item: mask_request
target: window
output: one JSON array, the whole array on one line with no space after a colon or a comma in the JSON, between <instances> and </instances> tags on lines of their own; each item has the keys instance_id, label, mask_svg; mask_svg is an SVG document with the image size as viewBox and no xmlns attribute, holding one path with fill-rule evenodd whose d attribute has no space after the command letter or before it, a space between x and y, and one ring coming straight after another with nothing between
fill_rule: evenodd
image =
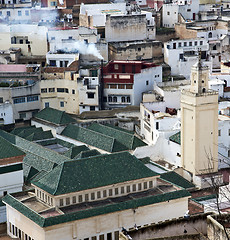
<instances>
[{"instance_id":1,"label":"window","mask_svg":"<svg viewBox=\"0 0 230 240\"><path fill-rule=\"evenodd\" d=\"M125 65L123 63L122 68L122 73L125 73Z\"/></svg>"},{"instance_id":2,"label":"window","mask_svg":"<svg viewBox=\"0 0 230 240\"><path fill-rule=\"evenodd\" d=\"M126 98L125 100L125 97L121 97L121 101L124 102L125 102Z\"/></svg>"},{"instance_id":3,"label":"window","mask_svg":"<svg viewBox=\"0 0 230 240\"><path fill-rule=\"evenodd\" d=\"M167 15L170 15L170 12L167 12Z\"/></svg>"},{"instance_id":4,"label":"window","mask_svg":"<svg viewBox=\"0 0 230 240\"><path fill-rule=\"evenodd\" d=\"M100 199L101 197L101 192L99 190L97 193L97 198Z\"/></svg>"},{"instance_id":5,"label":"window","mask_svg":"<svg viewBox=\"0 0 230 240\"><path fill-rule=\"evenodd\" d=\"M187 46L187 42L184 42L184 46Z\"/></svg>"},{"instance_id":6,"label":"window","mask_svg":"<svg viewBox=\"0 0 230 240\"><path fill-rule=\"evenodd\" d=\"M136 184L133 184L132 189L134 193L136 190Z\"/></svg>"},{"instance_id":7,"label":"window","mask_svg":"<svg viewBox=\"0 0 230 240\"><path fill-rule=\"evenodd\" d=\"M121 187L121 194L124 194L124 187Z\"/></svg>"},{"instance_id":8,"label":"window","mask_svg":"<svg viewBox=\"0 0 230 240\"><path fill-rule=\"evenodd\" d=\"M112 196L113 194L113 190L111 189L109 189L109 196Z\"/></svg>"},{"instance_id":9,"label":"window","mask_svg":"<svg viewBox=\"0 0 230 240\"><path fill-rule=\"evenodd\" d=\"M139 46L138 51L141 51L141 48Z\"/></svg>"},{"instance_id":10,"label":"window","mask_svg":"<svg viewBox=\"0 0 230 240\"><path fill-rule=\"evenodd\" d=\"M200 41L200 45L203 45L203 41Z\"/></svg>"},{"instance_id":11,"label":"window","mask_svg":"<svg viewBox=\"0 0 230 240\"><path fill-rule=\"evenodd\" d=\"M146 86L149 85L149 81L146 81Z\"/></svg>"},{"instance_id":12,"label":"window","mask_svg":"<svg viewBox=\"0 0 230 240\"><path fill-rule=\"evenodd\" d=\"M133 89L133 85L131 84L126 84L126 89Z\"/></svg>"},{"instance_id":13,"label":"window","mask_svg":"<svg viewBox=\"0 0 230 240\"><path fill-rule=\"evenodd\" d=\"M125 89L125 84L118 84L118 89Z\"/></svg>"},{"instance_id":14,"label":"window","mask_svg":"<svg viewBox=\"0 0 230 240\"><path fill-rule=\"evenodd\" d=\"M95 193L91 193L91 200L94 200L95 198Z\"/></svg>"},{"instance_id":15,"label":"window","mask_svg":"<svg viewBox=\"0 0 230 240\"><path fill-rule=\"evenodd\" d=\"M181 42L179 42L178 45L178 47L181 47Z\"/></svg>"},{"instance_id":16,"label":"window","mask_svg":"<svg viewBox=\"0 0 230 240\"><path fill-rule=\"evenodd\" d=\"M49 92L55 92L55 88L49 88Z\"/></svg>"},{"instance_id":17,"label":"window","mask_svg":"<svg viewBox=\"0 0 230 240\"><path fill-rule=\"evenodd\" d=\"M7 16L10 16L11 15L10 11L7 11Z\"/></svg>"},{"instance_id":18,"label":"window","mask_svg":"<svg viewBox=\"0 0 230 240\"><path fill-rule=\"evenodd\" d=\"M3 194L5 197L7 195L7 191L4 191Z\"/></svg>"},{"instance_id":19,"label":"window","mask_svg":"<svg viewBox=\"0 0 230 240\"><path fill-rule=\"evenodd\" d=\"M197 41L196 42L195 40L194 45L197 46Z\"/></svg>"},{"instance_id":20,"label":"window","mask_svg":"<svg viewBox=\"0 0 230 240\"><path fill-rule=\"evenodd\" d=\"M210 32L209 31L208 38L212 38L212 32Z\"/></svg>"},{"instance_id":21,"label":"window","mask_svg":"<svg viewBox=\"0 0 230 240\"><path fill-rule=\"evenodd\" d=\"M108 102L112 102L112 97L110 95L108 98Z\"/></svg>"},{"instance_id":22,"label":"window","mask_svg":"<svg viewBox=\"0 0 230 240\"><path fill-rule=\"evenodd\" d=\"M66 205L70 205L70 198L68 198L70 197L66 198Z\"/></svg>"},{"instance_id":23,"label":"window","mask_svg":"<svg viewBox=\"0 0 230 240\"><path fill-rule=\"evenodd\" d=\"M158 131L159 127L159 122L156 122L156 128Z\"/></svg>"},{"instance_id":24,"label":"window","mask_svg":"<svg viewBox=\"0 0 230 240\"><path fill-rule=\"evenodd\" d=\"M19 42L21 44L23 44L23 39L20 39Z\"/></svg>"},{"instance_id":25,"label":"window","mask_svg":"<svg viewBox=\"0 0 230 240\"><path fill-rule=\"evenodd\" d=\"M29 11L27 10L25 10L25 15L28 16L29 16Z\"/></svg>"},{"instance_id":26,"label":"window","mask_svg":"<svg viewBox=\"0 0 230 240\"><path fill-rule=\"evenodd\" d=\"M51 37L51 40L55 40L55 37Z\"/></svg>"},{"instance_id":27,"label":"window","mask_svg":"<svg viewBox=\"0 0 230 240\"><path fill-rule=\"evenodd\" d=\"M187 9L187 12L191 12L191 9Z\"/></svg>"},{"instance_id":28,"label":"window","mask_svg":"<svg viewBox=\"0 0 230 240\"><path fill-rule=\"evenodd\" d=\"M103 197L107 197L107 191L105 190L103 190Z\"/></svg>"},{"instance_id":29,"label":"window","mask_svg":"<svg viewBox=\"0 0 230 240\"><path fill-rule=\"evenodd\" d=\"M2 11L0 11L0 16L2 16Z\"/></svg>"},{"instance_id":30,"label":"window","mask_svg":"<svg viewBox=\"0 0 230 240\"><path fill-rule=\"evenodd\" d=\"M19 119L22 119L26 118L26 113L19 113Z\"/></svg>"},{"instance_id":31,"label":"window","mask_svg":"<svg viewBox=\"0 0 230 240\"><path fill-rule=\"evenodd\" d=\"M230 157L230 150L228 150L228 157Z\"/></svg>"},{"instance_id":32,"label":"window","mask_svg":"<svg viewBox=\"0 0 230 240\"><path fill-rule=\"evenodd\" d=\"M221 130L218 130L218 136L221 136Z\"/></svg>"},{"instance_id":33,"label":"window","mask_svg":"<svg viewBox=\"0 0 230 240\"><path fill-rule=\"evenodd\" d=\"M88 98L92 98L90 99L94 98L94 93L90 92L88 93L86 94L88 94Z\"/></svg>"},{"instance_id":34,"label":"window","mask_svg":"<svg viewBox=\"0 0 230 240\"><path fill-rule=\"evenodd\" d=\"M56 66L56 60L50 60L49 65L52 66Z\"/></svg>"},{"instance_id":35,"label":"window","mask_svg":"<svg viewBox=\"0 0 230 240\"><path fill-rule=\"evenodd\" d=\"M57 88L57 92L65 92L65 89L63 88Z\"/></svg>"},{"instance_id":36,"label":"window","mask_svg":"<svg viewBox=\"0 0 230 240\"><path fill-rule=\"evenodd\" d=\"M192 42L189 42L189 46L192 46Z\"/></svg>"},{"instance_id":37,"label":"window","mask_svg":"<svg viewBox=\"0 0 230 240\"><path fill-rule=\"evenodd\" d=\"M3 103L3 97L0 97L0 103Z\"/></svg>"},{"instance_id":38,"label":"window","mask_svg":"<svg viewBox=\"0 0 230 240\"><path fill-rule=\"evenodd\" d=\"M126 192L129 193L130 191L130 186L127 186L126 188Z\"/></svg>"},{"instance_id":39,"label":"window","mask_svg":"<svg viewBox=\"0 0 230 240\"><path fill-rule=\"evenodd\" d=\"M149 181L149 188L152 188L153 186L153 181Z\"/></svg>"},{"instance_id":40,"label":"window","mask_svg":"<svg viewBox=\"0 0 230 240\"><path fill-rule=\"evenodd\" d=\"M90 106L90 111L95 111L95 106Z\"/></svg>"},{"instance_id":41,"label":"window","mask_svg":"<svg viewBox=\"0 0 230 240\"><path fill-rule=\"evenodd\" d=\"M141 190L142 188L142 184L140 182L138 185L138 190Z\"/></svg>"},{"instance_id":42,"label":"window","mask_svg":"<svg viewBox=\"0 0 230 240\"><path fill-rule=\"evenodd\" d=\"M22 11L18 11L18 16L22 16Z\"/></svg>"},{"instance_id":43,"label":"window","mask_svg":"<svg viewBox=\"0 0 230 240\"><path fill-rule=\"evenodd\" d=\"M115 188L115 195L118 195L119 193L118 188Z\"/></svg>"},{"instance_id":44,"label":"window","mask_svg":"<svg viewBox=\"0 0 230 240\"><path fill-rule=\"evenodd\" d=\"M21 97L19 98L15 98L13 101L14 104L25 103L25 97Z\"/></svg>"},{"instance_id":45,"label":"window","mask_svg":"<svg viewBox=\"0 0 230 240\"><path fill-rule=\"evenodd\" d=\"M52 6L56 6L57 5L55 1L54 1L49 4Z\"/></svg>"},{"instance_id":46,"label":"window","mask_svg":"<svg viewBox=\"0 0 230 240\"><path fill-rule=\"evenodd\" d=\"M73 196L72 201L73 204L76 203L76 196Z\"/></svg>"},{"instance_id":47,"label":"window","mask_svg":"<svg viewBox=\"0 0 230 240\"><path fill-rule=\"evenodd\" d=\"M115 95L113 98L113 102L117 102L117 97Z\"/></svg>"},{"instance_id":48,"label":"window","mask_svg":"<svg viewBox=\"0 0 230 240\"><path fill-rule=\"evenodd\" d=\"M127 100L127 102L130 102L130 97L128 95Z\"/></svg>"},{"instance_id":49,"label":"window","mask_svg":"<svg viewBox=\"0 0 230 240\"><path fill-rule=\"evenodd\" d=\"M144 182L144 189L147 189L147 182Z\"/></svg>"},{"instance_id":50,"label":"window","mask_svg":"<svg viewBox=\"0 0 230 240\"><path fill-rule=\"evenodd\" d=\"M85 201L88 201L89 199L89 194L85 194Z\"/></svg>"},{"instance_id":51,"label":"window","mask_svg":"<svg viewBox=\"0 0 230 240\"><path fill-rule=\"evenodd\" d=\"M79 195L78 198L78 202L81 203L82 201L82 195Z\"/></svg>"},{"instance_id":52,"label":"window","mask_svg":"<svg viewBox=\"0 0 230 240\"><path fill-rule=\"evenodd\" d=\"M61 206L63 206L63 199L60 199L59 204Z\"/></svg>"},{"instance_id":53,"label":"window","mask_svg":"<svg viewBox=\"0 0 230 240\"><path fill-rule=\"evenodd\" d=\"M118 64L114 64L114 69L116 70L120 69L119 68Z\"/></svg>"},{"instance_id":54,"label":"window","mask_svg":"<svg viewBox=\"0 0 230 240\"><path fill-rule=\"evenodd\" d=\"M27 102L29 102L38 101L39 99L39 97L37 96L28 96L27 98Z\"/></svg>"},{"instance_id":55,"label":"window","mask_svg":"<svg viewBox=\"0 0 230 240\"><path fill-rule=\"evenodd\" d=\"M42 88L41 91L41 93L47 93L47 88Z\"/></svg>"},{"instance_id":56,"label":"window","mask_svg":"<svg viewBox=\"0 0 230 240\"><path fill-rule=\"evenodd\" d=\"M64 102L62 100L60 103L60 107L64 107Z\"/></svg>"},{"instance_id":57,"label":"window","mask_svg":"<svg viewBox=\"0 0 230 240\"><path fill-rule=\"evenodd\" d=\"M49 106L49 102L45 102L45 108L48 108Z\"/></svg>"},{"instance_id":58,"label":"window","mask_svg":"<svg viewBox=\"0 0 230 240\"><path fill-rule=\"evenodd\" d=\"M135 75L136 70L135 72L136 68L135 70L135 65L132 65L132 74L133 72Z\"/></svg>"},{"instance_id":59,"label":"window","mask_svg":"<svg viewBox=\"0 0 230 240\"><path fill-rule=\"evenodd\" d=\"M75 94L75 90L73 88L72 90L72 94Z\"/></svg>"}]
</instances>

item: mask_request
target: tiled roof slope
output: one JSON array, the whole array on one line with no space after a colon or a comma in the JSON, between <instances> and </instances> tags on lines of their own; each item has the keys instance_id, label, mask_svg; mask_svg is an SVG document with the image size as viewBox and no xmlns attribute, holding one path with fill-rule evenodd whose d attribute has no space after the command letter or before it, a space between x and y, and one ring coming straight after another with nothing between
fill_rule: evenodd
<instances>
[{"instance_id":1,"label":"tiled roof slope","mask_svg":"<svg viewBox=\"0 0 230 240\"><path fill-rule=\"evenodd\" d=\"M109 152L115 152L127 150L127 148L123 145L116 141L113 137L107 136L98 132L96 132L92 130L80 127L75 125L70 124L62 131L61 135L68 137L87 144Z\"/></svg>"},{"instance_id":2,"label":"tiled roof slope","mask_svg":"<svg viewBox=\"0 0 230 240\"><path fill-rule=\"evenodd\" d=\"M46 227L63 223L88 218L95 216L121 211L128 209L134 209L139 207L172 200L191 196L189 192L185 190L179 190L162 194L145 197L133 200L129 200L124 202L108 204L109 205L96 207L67 214L60 215L58 216L45 218L41 216L29 208L12 196L8 194L3 198L3 202L11 206L18 211L28 218L33 221L41 227Z\"/></svg>"},{"instance_id":3,"label":"tiled roof slope","mask_svg":"<svg viewBox=\"0 0 230 240\"><path fill-rule=\"evenodd\" d=\"M55 144L59 144L65 147L70 148L75 146L74 144L64 141L60 139L54 138L56 139L48 139L41 141L37 142L37 144L44 146L52 145Z\"/></svg>"},{"instance_id":4,"label":"tiled roof slope","mask_svg":"<svg viewBox=\"0 0 230 240\"><path fill-rule=\"evenodd\" d=\"M9 133L16 135L17 135L24 130L30 129L33 128L35 129L37 127L33 126L26 126L24 127L15 128Z\"/></svg>"},{"instance_id":5,"label":"tiled roof slope","mask_svg":"<svg viewBox=\"0 0 230 240\"><path fill-rule=\"evenodd\" d=\"M174 184L181 187L186 189L193 188L196 186L190 182L175 172L173 171L172 171L165 173L161 174L160 178L161 178Z\"/></svg>"},{"instance_id":6,"label":"tiled roof slope","mask_svg":"<svg viewBox=\"0 0 230 240\"><path fill-rule=\"evenodd\" d=\"M39 112L35 115L35 118L41 119L46 121L49 122L60 125L63 125L75 122L75 120L63 111L57 110L58 109L49 108L45 108Z\"/></svg>"},{"instance_id":7,"label":"tiled roof slope","mask_svg":"<svg viewBox=\"0 0 230 240\"><path fill-rule=\"evenodd\" d=\"M0 131L0 136L4 138L6 140L13 144L17 143L16 142L16 136L5 131L1 130Z\"/></svg>"},{"instance_id":8,"label":"tiled roof slope","mask_svg":"<svg viewBox=\"0 0 230 240\"><path fill-rule=\"evenodd\" d=\"M25 155L25 153L15 146L6 140L2 137L0 137L0 159L8 158L13 157Z\"/></svg>"},{"instance_id":9,"label":"tiled roof slope","mask_svg":"<svg viewBox=\"0 0 230 240\"><path fill-rule=\"evenodd\" d=\"M147 146L146 145L143 141L139 139L132 133L127 131L120 128L115 128L109 125L104 125L96 123L93 123L87 128L92 130L103 134L114 138L122 145L128 150L133 150L137 147L143 146Z\"/></svg>"},{"instance_id":10,"label":"tiled roof slope","mask_svg":"<svg viewBox=\"0 0 230 240\"><path fill-rule=\"evenodd\" d=\"M88 158L89 157L100 155L101 153L95 149L92 150L84 151L83 151L78 154L74 159Z\"/></svg>"},{"instance_id":11,"label":"tiled roof slope","mask_svg":"<svg viewBox=\"0 0 230 240\"><path fill-rule=\"evenodd\" d=\"M64 155L72 159L76 157L77 155L83 151L88 151L89 149L87 146L83 145L79 146L75 146L71 148L67 151L64 153Z\"/></svg>"},{"instance_id":12,"label":"tiled roof slope","mask_svg":"<svg viewBox=\"0 0 230 240\"><path fill-rule=\"evenodd\" d=\"M23 138L25 138L33 133L37 133L35 132L41 133L43 131L41 127L39 128L33 127L28 128L24 129L21 131L14 134Z\"/></svg>"},{"instance_id":13,"label":"tiled roof slope","mask_svg":"<svg viewBox=\"0 0 230 240\"><path fill-rule=\"evenodd\" d=\"M106 154L78 160L67 161L54 168L51 172L38 181L33 183L37 186L53 195L58 195L90 189L127 181L149 177L158 175L149 169L134 156L127 152L121 152L123 153Z\"/></svg>"},{"instance_id":14,"label":"tiled roof slope","mask_svg":"<svg viewBox=\"0 0 230 240\"><path fill-rule=\"evenodd\" d=\"M169 140L174 142L180 145L181 145L181 132L179 132L169 137Z\"/></svg>"},{"instance_id":15,"label":"tiled roof slope","mask_svg":"<svg viewBox=\"0 0 230 240\"><path fill-rule=\"evenodd\" d=\"M43 131L38 133L37 131L37 133L33 133L25 138L28 140L31 141L36 141L45 139L49 139L54 138L53 134L52 134L51 130L47 130L49 131Z\"/></svg>"}]
</instances>

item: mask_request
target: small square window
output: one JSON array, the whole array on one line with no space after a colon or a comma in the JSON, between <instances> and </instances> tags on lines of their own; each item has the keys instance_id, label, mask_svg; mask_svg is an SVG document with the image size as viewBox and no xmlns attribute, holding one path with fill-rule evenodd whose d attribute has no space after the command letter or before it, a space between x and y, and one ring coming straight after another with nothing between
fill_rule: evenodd
<instances>
[{"instance_id":1,"label":"small square window","mask_svg":"<svg viewBox=\"0 0 230 240\"><path fill-rule=\"evenodd\" d=\"M130 191L130 186L127 186L126 189L127 193L131 192Z\"/></svg>"},{"instance_id":2,"label":"small square window","mask_svg":"<svg viewBox=\"0 0 230 240\"><path fill-rule=\"evenodd\" d=\"M81 203L83 201L82 196L83 195L79 195L78 198L78 202Z\"/></svg>"},{"instance_id":3,"label":"small square window","mask_svg":"<svg viewBox=\"0 0 230 240\"><path fill-rule=\"evenodd\" d=\"M105 190L103 190L103 197L107 197L107 191Z\"/></svg>"},{"instance_id":4,"label":"small square window","mask_svg":"<svg viewBox=\"0 0 230 240\"><path fill-rule=\"evenodd\" d=\"M63 204L63 199L60 199L60 201L59 205L62 206L63 206L64 202Z\"/></svg>"},{"instance_id":5,"label":"small square window","mask_svg":"<svg viewBox=\"0 0 230 240\"><path fill-rule=\"evenodd\" d=\"M72 201L73 204L76 203L76 196L73 196Z\"/></svg>"},{"instance_id":6,"label":"small square window","mask_svg":"<svg viewBox=\"0 0 230 240\"><path fill-rule=\"evenodd\" d=\"M113 190L111 189L109 189L109 196L112 196L113 194Z\"/></svg>"},{"instance_id":7,"label":"small square window","mask_svg":"<svg viewBox=\"0 0 230 240\"><path fill-rule=\"evenodd\" d=\"M85 201L89 201L89 194L85 194Z\"/></svg>"},{"instance_id":8,"label":"small square window","mask_svg":"<svg viewBox=\"0 0 230 240\"><path fill-rule=\"evenodd\" d=\"M60 103L60 107L64 107L64 102L62 100Z\"/></svg>"}]
</instances>

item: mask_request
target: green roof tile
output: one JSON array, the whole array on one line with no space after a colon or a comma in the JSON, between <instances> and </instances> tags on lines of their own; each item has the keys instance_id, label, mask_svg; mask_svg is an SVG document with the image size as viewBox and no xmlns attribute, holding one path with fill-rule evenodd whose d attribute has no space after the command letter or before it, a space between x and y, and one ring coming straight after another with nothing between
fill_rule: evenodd
<instances>
[{"instance_id":1,"label":"green roof tile","mask_svg":"<svg viewBox=\"0 0 230 240\"><path fill-rule=\"evenodd\" d=\"M123 153L106 154L78 160L67 161L54 168L54 169L37 182L33 181L35 185L43 189L53 195L59 195L67 193L80 191L99 187L113 184L123 182L154 176L158 175L149 169L134 156L127 152L121 152Z\"/></svg>"},{"instance_id":2,"label":"green roof tile","mask_svg":"<svg viewBox=\"0 0 230 240\"><path fill-rule=\"evenodd\" d=\"M91 130L74 125L70 124L62 131L61 135L68 137L87 144L109 152L110 152L122 151L127 150L117 142L116 142L114 138L105 135Z\"/></svg>"},{"instance_id":3,"label":"green roof tile","mask_svg":"<svg viewBox=\"0 0 230 240\"><path fill-rule=\"evenodd\" d=\"M110 125L104 125L96 123L93 123L87 128L92 130L103 134L111 137L115 138L117 142L118 142L128 150L134 150L136 147L145 146L147 145L141 140L134 135L134 133L128 132L127 131L117 127L115 128Z\"/></svg>"},{"instance_id":4,"label":"green roof tile","mask_svg":"<svg viewBox=\"0 0 230 240\"><path fill-rule=\"evenodd\" d=\"M181 132L179 132L169 137L169 140L178 144L181 145Z\"/></svg>"},{"instance_id":5,"label":"green roof tile","mask_svg":"<svg viewBox=\"0 0 230 240\"><path fill-rule=\"evenodd\" d=\"M64 153L64 155L72 159L76 157L77 155L83 151L88 151L89 149L87 146L83 145L79 146L75 146L71 148L67 151Z\"/></svg>"},{"instance_id":6,"label":"green roof tile","mask_svg":"<svg viewBox=\"0 0 230 240\"><path fill-rule=\"evenodd\" d=\"M195 187L195 185L184 178L175 172L173 171L169 171L171 172L167 172L160 175L160 179L161 178L176 185L186 189L193 188Z\"/></svg>"},{"instance_id":7,"label":"green roof tile","mask_svg":"<svg viewBox=\"0 0 230 240\"><path fill-rule=\"evenodd\" d=\"M94 156L101 155L101 153L95 149L91 150L85 151L83 151L77 155L74 159L78 159L91 157Z\"/></svg>"},{"instance_id":8,"label":"green roof tile","mask_svg":"<svg viewBox=\"0 0 230 240\"><path fill-rule=\"evenodd\" d=\"M42 227L46 227L63 223L68 222L74 221L100 215L107 214L114 212L121 211L128 209L132 209L153 204L172 200L182 198L189 197L190 193L185 190L179 190L158 195L143 197L144 198L130 200L123 202L117 203L113 203L108 205L90 208L90 209L80 211L48 218L44 218L29 208L12 196L8 194L3 198L3 202L9 205L37 224Z\"/></svg>"},{"instance_id":9,"label":"green roof tile","mask_svg":"<svg viewBox=\"0 0 230 240\"><path fill-rule=\"evenodd\" d=\"M0 159L8 158L13 157L25 155L25 153L6 140L2 137L0 137Z\"/></svg>"},{"instance_id":10,"label":"green roof tile","mask_svg":"<svg viewBox=\"0 0 230 240\"><path fill-rule=\"evenodd\" d=\"M35 118L41 119L46 121L49 122L60 125L63 125L75 122L75 120L66 113L64 111L56 110L58 109L49 108L45 108L39 112L35 115Z\"/></svg>"}]
</instances>

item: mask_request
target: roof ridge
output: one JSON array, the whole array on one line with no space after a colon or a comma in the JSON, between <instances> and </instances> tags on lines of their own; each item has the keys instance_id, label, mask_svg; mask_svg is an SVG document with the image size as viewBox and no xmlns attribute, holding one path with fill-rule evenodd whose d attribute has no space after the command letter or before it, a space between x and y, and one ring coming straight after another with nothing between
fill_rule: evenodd
<instances>
[{"instance_id":1,"label":"roof ridge","mask_svg":"<svg viewBox=\"0 0 230 240\"><path fill-rule=\"evenodd\" d=\"M58 189L59 184L60 182L61 174L63 170L64 166L64 163L67 163L65 162L62 163L57 166L63 165L61 167L60 173L58 179L58 183L54 192L53 195L55 195Z\"/></svg>"},{"instance_id":2,"label":"roof ridge","mask_svg":"<svg viewBox=\"0 0 230 240\"><path fill-rule=\"evenodd\" d=\"M61 111L61 115L60 119L59 124L61 123L64 117L65 111Z\"/></svg>"},{"instance_id":3,"label":"roof ridge","mask_svg":"<svg viewBox=\"0 0 230 240\"><path fill-rule=\"evenodd\" d=\"M111 127L107 125L105 125L98 123L94 123L102 126L103 126L107 128L112 129L115 131L121 132L125 134L133 136L134 134L129 133L125 131L119 130L121 129Z\"/></svg>"}]
</instances>

